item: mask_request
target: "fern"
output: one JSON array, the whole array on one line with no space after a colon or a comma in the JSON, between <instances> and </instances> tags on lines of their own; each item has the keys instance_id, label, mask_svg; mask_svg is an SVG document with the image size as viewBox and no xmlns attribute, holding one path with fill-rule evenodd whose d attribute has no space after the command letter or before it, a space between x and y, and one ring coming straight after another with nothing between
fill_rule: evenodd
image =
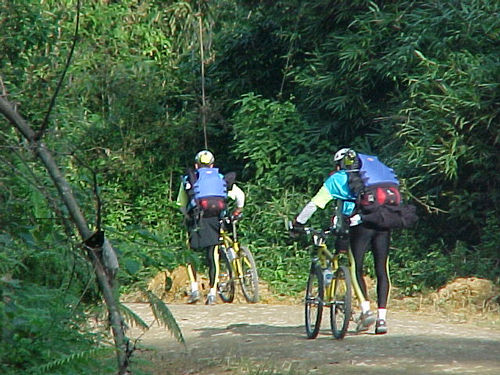
<instances>
[{"instance_id":1,"label":"fern","mask_svg":"<svg viewBox=\"0 0 500 375\"><path fill-rule=\"evenodd\" d=\"M126 306L120 303L120 305L119 305L122 316L125 320L128 323L132 326L136 325L137 326L143 330L148 330L149 328L148 324L143 320L133 311Z\"/></svg>"},{"instance_id":2,"label":"fern","mask_svg":"<svg viewBox=\"0 0 500 375\"><path fill-rule=\"evenodd\" d=\"M39 366L29 369L27 369L27 373L38 374L48 374L52 373L54 369L73 365L77 362L81 362L85 360L101 358L105 355L113 353L114 349L110 347L98 347L69 354L57 359L43 365Z\"/></svg>"},{"instance_id":3,"label":"fern","mask_svg":"<svg viewBox=\"0 0 500 375\"><path fill-rule=\"evenodd\" d=\"M177 323L174 317L164 302L160 299L154 294L147 290L143 290L147 297L151 308L156 319L160 325L166 326L171 333L176 339L177 341L181 343L185 346L185 341L180 328Z\"/></svg>"}]
</instances>

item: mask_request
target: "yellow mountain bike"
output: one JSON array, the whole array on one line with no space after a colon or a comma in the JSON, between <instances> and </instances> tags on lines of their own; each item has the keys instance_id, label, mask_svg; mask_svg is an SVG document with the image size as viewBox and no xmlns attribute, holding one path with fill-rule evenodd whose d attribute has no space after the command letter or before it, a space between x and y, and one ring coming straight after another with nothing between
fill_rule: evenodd
<instances>
[{"instance_id":1,"label":"yellow mountain bike","mask_svg":"<svg viewBox=\"0 0 500 375\"><path fill-rule=\"evenodd\" d=\"M328 236L335 234L334 229L330 228L323 230L317 230L310 228L304 228L304 233L310 235L314 246L312 252L311 264L305 294L305 325L307 337L313 339L317 337L320 329L324 307L330 308L330 323L333 336L337 339L343 339L347 331L352 315L352 287L351 276L349 267L341 264L347 256L343 253L335 252L330 252L326 243Z\"/></svg>"},{"instance_id":2,"label":"yellow mountain bike","mask_svg":"<svg viewBox=\"0 0 500 375\"><path fill-rule=\"evenodd\" d=\"M219 274L217 286L218 293L223 301L227 303L233 302L235 294L235 281L238 280L243 294L247 302L252 303L258 302L259 298L259 284L256 264L252 252L245 246L240 244L237 235L236 225L237 219L230 217L226 217L221 220L220 241L213 251L218 251L219 257Z\"/></svg>"}]
</instances>

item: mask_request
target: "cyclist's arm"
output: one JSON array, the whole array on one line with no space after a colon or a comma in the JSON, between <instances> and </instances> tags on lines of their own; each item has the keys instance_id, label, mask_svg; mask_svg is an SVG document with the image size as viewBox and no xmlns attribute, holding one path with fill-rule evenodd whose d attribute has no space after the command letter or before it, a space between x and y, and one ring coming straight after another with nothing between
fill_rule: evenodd
<instances>
[{"instance_id":1,"label":"cyclist's arm","mask_svg":"<svg viewBox=\"0 0 500 375\"><path fill-rule=\"evenodd\" d=\"M333 199L330 193L327 188L323 185L319 190L315 196L307 203L299 214L296 218L296 221L300 224L305 224L316 211L318 207L324 209L328 203Z\"/></svg>"},{"instance_id":2,"label":"cyclist's arm","mask_svg":"<svg viewBox=\"0 0 500 375\"><path fill-rule=\"evenodd\" d=\"M181 182L179 189L177 198L176 202L178 206L179 206L182 213L186 213L189 198L184 186L184 183Z\"/></svg>"},{"instance_id":3,"label":"cyclist's arm","mask_svg":"<svg viewBox=\"0 0 500 375\"><path fill-rule=\"evenodd\" d=\"M234 200L235 200L237 209L238 208L243 208L245 203L245 194L237 185L233 183L231 188L228 192L228 197Z\"/></svg>"},{"instance_id":4,"label":"cyclist's arm","mask_svg":"<svg viewBox=\"0 0 500 375\"><path fill-rule=\"evenodd\" d=\"M318 208L324 209L329 202L333 199L350 200L355 198L350 191L348 183L348 177L345 171L339 171L329 176L317 193L304 208L301 213L297 216L296 221L301 224L305 224ZM345 214L350 214L353 209L354 203L349 202L345 202L346 204L343 210Z\"/></svg>"}]
</instances>

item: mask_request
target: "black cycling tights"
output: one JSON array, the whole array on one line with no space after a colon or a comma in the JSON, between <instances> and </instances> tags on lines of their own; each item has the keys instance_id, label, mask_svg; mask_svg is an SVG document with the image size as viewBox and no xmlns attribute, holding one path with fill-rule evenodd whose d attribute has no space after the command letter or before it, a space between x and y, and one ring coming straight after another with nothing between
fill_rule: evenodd
<instances>
[{"instance_id":1,"label":"black cycling tights","mask_svg":"<svg viewBox=\"0 0 500 375\"><path fill-rule=\"evenodd\" d=\"M214 255L214 246L210 246L206 248L207 253L206 254L207 264L208 262L209 278L210 288L213 288L215 284L215 280L216 270Z\"/></svg>"},{"instance_id":2,"label":"black cycling tights","mask_svg":"<svg viewBox=\"0 0 500 375\"><path fill-rule=\"evenodd\" d=\"M214 287L215 283L215 279L216 269L214 257L214 246L210 246L203 249L204 253L205 251L205 256L203 260L204 265L208 267L210 288ZM196 267L195 268L193 263L189 263L193 272L193 275L196 281L197 274Z\"/></svg>"},{"instance_id":3,"label":"black cycling tights","mask_svg":"<svg viewBox=\"0 0 500 375\"><path fill-rule=\"evenodd\" d=\"M365 253L371 248L374 258L375 271L377 279L377 302L379 308L386 308L389 293L390 283L387 269L388 256L390 241L390 230L380 230L374 229L363 224L357 226L351 227L350 236L351 251L355 262L355 269L358 283L366 299L368 300L368 296L365 282L363 276L363 262Z\"/></svg>"}]
</instances>

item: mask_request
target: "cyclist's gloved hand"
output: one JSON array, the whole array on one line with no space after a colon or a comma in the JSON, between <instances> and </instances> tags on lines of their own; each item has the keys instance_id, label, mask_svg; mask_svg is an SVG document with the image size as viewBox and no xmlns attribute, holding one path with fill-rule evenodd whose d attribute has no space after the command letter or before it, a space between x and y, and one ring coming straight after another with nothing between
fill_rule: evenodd
<instances>
[{"instance_id":1,"label":"cyclist's gloved hand","mask_svg":"<svg viewBox=\"0 0 500 375\"><path fill-rule=\"evenodd\" d=\"M233 221L235 221L240 219L242 215L242 210L241 208L237 208L232 212L231 217Z\"/></svg>"},{"instance_id":2,"label":"cyclist's gloved hand","mask_svg":"<svg viewBox=\"0 0 500 375\"><path fill-rule=\"evenodd\" d=\"M290 221L289 229L289 233L291 238L295 238L299 236L305 232L304 227L305 229L305 224L299 223L295 218L291 223Z\"/></svg>"},{"instance_id":3,"label":"cyclist's gloved hand","mask_svg":"<svg viewBox=\"0 0 500 375\"><path fill-rule=\"evenodd\" d=\"M358 214L353 215L355 216L350 217L350 226L355 226L361 224L362 220L361 216Z\"/></svg>"}]
</instances>

